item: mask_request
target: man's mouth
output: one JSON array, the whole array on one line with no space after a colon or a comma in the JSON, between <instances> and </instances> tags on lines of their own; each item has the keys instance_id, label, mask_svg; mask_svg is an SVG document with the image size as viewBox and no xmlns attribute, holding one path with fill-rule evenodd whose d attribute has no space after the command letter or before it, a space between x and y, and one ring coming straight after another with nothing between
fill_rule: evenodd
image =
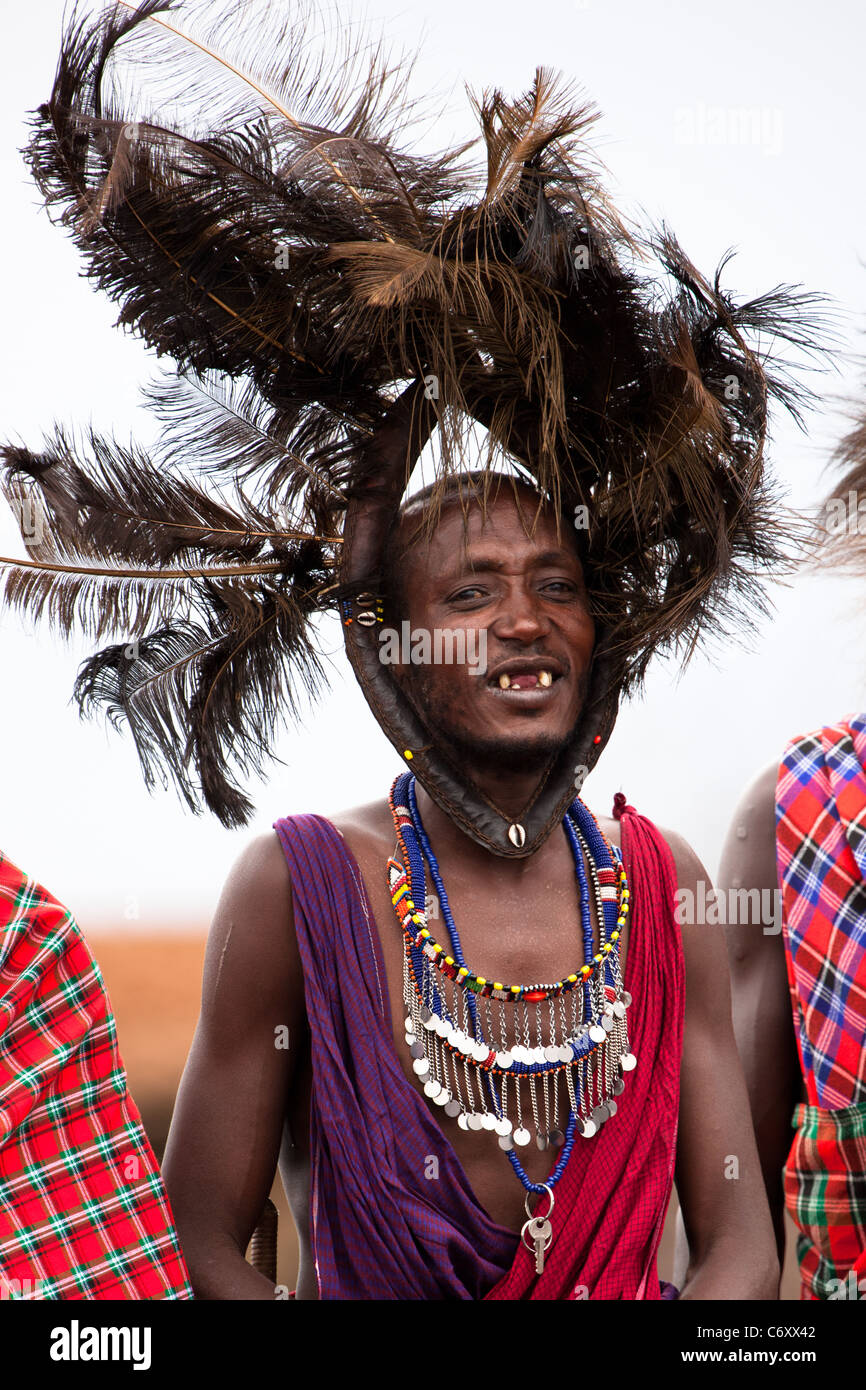
<instances>
[{"instance_id":1,"label":"man's mouth","mask_svg":"<svg viewBox=\"0 0 866 1390\"><path fill-rule=\"evenodd\" d=\"M516 660L509 663L502 663L495 668L488 679L488 688L498 695L518 695L522 692L537 692L541 694L551 692L564 673L559 663L549 660Z\"/></svg>"}]
</instances>

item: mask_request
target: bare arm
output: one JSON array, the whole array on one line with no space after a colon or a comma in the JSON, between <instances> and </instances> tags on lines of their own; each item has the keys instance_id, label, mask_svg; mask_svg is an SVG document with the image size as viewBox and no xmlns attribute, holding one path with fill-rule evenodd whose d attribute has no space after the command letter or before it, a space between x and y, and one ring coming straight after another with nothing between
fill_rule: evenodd
<instances>
[{"instance_id":1,"label":"bare arm","mask_svg":"<svg viewBox=\"0 0 866 1390\"><path fill-rule=\"evenodd\" d=\"M699 920L682 923L686 993L676 1171L676 1186L688 1244L688 1264L684 1277L678 1270L682 1299L776 1299L780 1272L751 1119L747 1090L733 1032L727 956L722 928ZM706 870L680 836L666 834L676 863L678 888L690 890L692 903L699 903L698 883L703 879L708 900L713 900Z\"/></svg>"},{"instance_id":2,"label":"bare arm","mask_svg":"<svg viewBox=\"0 0 866 1390\"><path fill-rule=\"evenodd\" d=\"M776 1236L780 1262L785 1258L784 1199L781 1174L792 1142L791 1115L800 1091L801 1077L786 970L780 914L772 924L750 920L755 914L743 912L726 928L733 996L733 1019L735 1035L744 1070L761 1165ZM777 901L778 888L774 807L777 768L775 764L760 775L739 804L723 850L719 874L720 888L764 891L765 902Z\"/></svg>"},{"instance_id":3,"label":"bare arm","mask_svg":"<svg viewBox=\"0 0 866 1390\"><path fill-rule=\"evenodd\" d=\"M227 879L211 929L205 961L201 1014L179 1090L165 1156L164 1177L196 1297L206 1299L273 1299L275 1286L247 1263L243 1255L269 1192L278 1156L287 1101L305 1023L301 969L293 926L290 875L275 833L257 838L240 856Z\"/></svg>"}]
</instances>

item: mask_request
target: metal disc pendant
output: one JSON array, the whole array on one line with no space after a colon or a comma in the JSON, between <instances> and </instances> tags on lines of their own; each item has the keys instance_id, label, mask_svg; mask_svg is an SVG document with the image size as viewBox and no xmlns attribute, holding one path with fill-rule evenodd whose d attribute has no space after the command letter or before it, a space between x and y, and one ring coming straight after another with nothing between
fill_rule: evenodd
<instances>
[{"instance_id":1,"label":"metal disc pendant","mask_svg":"<svg viewBox=\"0 0 866 1390\"><path fill-rule=\"evenodd\" d=\"M457 1121L459 1129L466 1131L469 1127L468 1122L468 1117L465 1112L461 1111Z\"/></svg>"},{"instance_id":2,"label":"metal disc pendant","mask_svg":"<svg viewBox=\"0 0 866 1390\"><path fill-rule=\"evenodd\" d=\"M441 1107L446 1105L450 1100L450 1092L445 1088L441 1086L439 1092L433 1098L435 1104Z\"/></svg>"},{"instance_id":3,"label":"metal disc pendant","mask_svg":"<svg viewBox=\"0 0 866 1390\"><path fill-rule=\"evenodd\" d=\"M441 1090L441 1086L439 1082L432 1078L426 1082L423 1088L426 1096L430 1098L434 1098L438 1096Z\"/></svg>"},{"instance_id":4,"label":"metal disc pendant","mask_svg":"<svg viewBox=\"0 0 866 1390\"><path fill-rule=\"evenodd\" d=\"M613 1005L613 1012L614 1016L621 1019L621 1018L625 1017L626 1011L626 1006L623 1000L616 1000Z\"/></svg>"},{"instance_id":5,"label":"metal disc pendant","mask_svg":"<svg viewBox=\"0 0 866 1390\"><path fill-rule=\"evenodd\" d=\"M514 1144L522 1147L529 1143L531 1137L529 1131L522 1127L520 1127L513 1132L512 1137Z\"/></svg>"},{"instance_id":6,"label":"metal disc pendant","mask_svg":"<svg viewBox=\"0 0 866 1390\"><path fill-rule=\"evenodd\" d=\"M614 1026L613 1018L606 1014L604 1014L601 1019L601 1026L605 1033L609 1033L613 1030Z\"/></svg>"},{"instance_id":7,"label":"metal disc pendant","mask_svg":"<svg viewBox=\"0 0 866 1390\"><path fill-rule=\"evenodd\" d=\"M605 1030L600 1026L594 1023L589 1030L589 1037L592 1042L597 1043L604 1042L606 1035Z\"/></svg>"},{"instance_id":8,"label":"metal disc pendant","mask_svg":"<svg viewBox=\"0 0 866 1390\"><path fill-rule=\"evenodd\" d=\"M484 1044L479 1042L473 1047L471 1055L474 1060L480 1063L486 1061L490 1050Z\"/></svg>"},{"instance_id":9,"label":"metal disc pendant","mask_svg":"<svg viewBox=\"0 0 866 1390\"><path fill-rule=\"evenodd\" d=\"M407 1016L404 1021L405 1033L414 1033L414 1022L411 1016Z\"/></svg>"},{"instance_id":10,"label":"metal disc pendant","mask_svg":"<svg viewBox=\"0 0 866 1390\"><path fill-rule=\"evenodd\" d=\"M582 1137L589 1139L597 1133L597 1127L593 1120L589 1119L583 1123L583 1126L581 1132Z\"/></svg>"},{"instance_id":11,"label":"metal disc pendant","mask_svg":"<svg viewBox=\"0 0 866 1390\"><path fill-rule=\"evenodd\" d=\"M616 1078L612 1084L611 1088L614 1095L621 1095L625 1089L625 1084L622 1078Z\"/></svg>"},{"instance_id":12,"label":"metal disc pendant","mask_svg":"<svg viewBox=\"0 0 866 1390\"><path fill-rule=\"evenodd\" d=\"M637 1058L632 1053L624 1053L619 1060L620 1067L625 1072L633 1070L637 1064Z\"/></svg>"},{"instance_id":13,"label":"metal disc pendant","mask_svg":"<svg viewBox=\"0 0 866 1390\"><path fill-rule=\"evenodd\" d=\"M467 1121L469 1129L473 1131L480 1131L483 1127L483 1116L477 1113L473 1113L468 1116L468 1121Z\"/></svg>"},{"instance_id":14,"label":"metal disc pendant","mask_svg":"<svg viewBox=\"0 0 866 1390\"><path fill-rule=\"evenodd\" d=\"M549 1138L551 1146L558 1148L563 1146L565 1137L563 1133L560 1129L557 1128L550 1131Z\"/></svg>"},{"instance_id":15,"label":"metal disc pendant","mask_svg":"<svg viewBox=\"0 0 866 1390\"><path fill-rule=\"evenodd\" d=\"M549 1137L542 1132L538 1132L536 1139L536 1143L539 1150L544 1151L549 1147Z\"/></svg>"},{"instance_id":16,"label":"metal disc pendant","mask_svg":"<svg viewBox=\"0 0 866 1390\"><path fill-rule=\"evenodd\" d=\"M497 1123L495 1113L487 1112L482 1116L483 1124L483 1128L488 1131L494 1131Z\"/></svg>"},{"instance_id":17,"label":"metal disc pendant","mask_svg":"<svg viewBox=\"0 0 866 1390\"><path fill-rule=\"evenodd\" d=\"M444 1113L453 1119L462 1113L462 1108L459 1101L452 1097L444 1107Z\"/></svg>"},{"instance_id":18,"label":"metal disc pendant","mask_svg":"<svg viewBox=\"0 0 866 1390\"><path fill-rule=\"evenodd\" d=\"M550 1045L544 1049L544 1054L545 1060L551 1063L556 1063L560 1061L560 1049L558 1046Z\"/></svg>"},{"instance_id":19,"label":"metal disc pendant","mask_svg":"<svg viewBox=\"0 0 866 1390\"><path fill-rule=\"evenodd\" d=\"M624 991L622 995L622 1002L627 1009L632 1003L632 996L629 991Z\"/></svg>"},{"instance_id":20,"label":"metal disc pendant","mask_svg":"<svg viewBox=\"0 0 866 1390\"><path fill-rule=\"evenodd\" d=\"M496 1054L496 1064L501 1070L506 1070L512 1067L514 1063L514 1058L511 1052L504 1051Z\"/></svg>"},{"instance_id":21,"label":"metal disc pendant","mask_svg":"<svg viewBox=\"0 0 866 1390\"><path fill-rule=\"evenodd\" d=\"M594 1108L591 1114L592 1121L599 1127L610 1118L610 1112L607 1107L603 1102L602 1104Z\"/></svg>"},{"instance_id":22,"label":"metal disc pendant","mask_svg":"<svg viewBox=\"0 0 866 1390\"><path fill-rule=\"evenodd\" d=\"M419 1013L422 1024L426 1023L432 1016L432 1010L425 1004L420 1007Z\"/></svg>"},{"instance_id":23,"label":"metal disc pendant","mask_svg":"<svg viewBox=\"0 0 866 1390\"><path fill-rule=\"evenodd\" d=\"M611 1098L604 1103L611 1117L617 1113L617 1104L615 1100Z\"/></svg>"},{"instance_id":24,"label":"metal disc pendant","mask_svg":"<svg viewBox=\"0 0 866 1390\"><path fill-rule=\"evenodd\" d=\"M501 1136L508 1136L511 1134L512 1126L511 1121L504 1117L503 1117L496 1121L495 1128L495 1132Z\"/></svg>"},{"instance_id":25,"label":"metal disc pendant","mask_svg":"<svg viewBox=\"0 0 866 1390\"><path fill-rule=\"evenodd\" d=\"M508 1135L503 1135L499 1137L498 1142L500 1147L504 1152L513 1149L513 1144L512 1137L509 1133Z\"/></svg>"},{"instance_id":26,"label":"metal disc pendant","mask_svg":"<svg viewBox=\"0 0 866 1390\"><path fill-rule=\"evenodd\" d=\"M425 1058L418 1058L413 1063L413 1069L416 1075L423 1076L430 1071L429 1061Z\"/></svg>"},{"instance_id":27,"label":"metal disc pendant","mask_svg":"<svg viewBox=\"0 0 866 1390\"><path fill-rule=\"evenodd\" d=\"M508 833L508 837L511 843L516 847L520 848L525 844L526 836L524 827L518 823L514 823L509 826Z\"/></svg>"},{"instance_id":28,"label":"metal disc pendant","mask_svg":"<svg viewBox=\"0 0 866 1390\"><path fill-rule=\"evenodd\" d=\"M425 1056L423 1043L417 1041L413 1041L410 1046L410 1054L413 1059L417 1060Z\"/></svg>"}]
</instances>

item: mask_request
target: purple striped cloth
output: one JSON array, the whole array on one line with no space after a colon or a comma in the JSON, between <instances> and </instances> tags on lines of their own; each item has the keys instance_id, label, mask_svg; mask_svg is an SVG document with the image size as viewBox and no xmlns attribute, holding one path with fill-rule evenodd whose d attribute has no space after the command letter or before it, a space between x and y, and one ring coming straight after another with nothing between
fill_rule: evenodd
<instances>
[{"instance_id":1,"label":"purple striped cloth","mask_svg":"<svg viewBox=\"0 0 866 1390\"><path fill-rule=\"evenodd\" d=\"M376 926L358 866L342 836L328 820L314 815L297 815L274 822L292 876L295 924L301 957L312 1052L311 1147L312 1172L311 1219L313 1249L320 1299L479 1300L511 1267L518 1245L518 1235L493 1222L476 1201L457 1155L420 1094L406 1079L394 1046L385 973Z\"/></svg>"}]
</instances>

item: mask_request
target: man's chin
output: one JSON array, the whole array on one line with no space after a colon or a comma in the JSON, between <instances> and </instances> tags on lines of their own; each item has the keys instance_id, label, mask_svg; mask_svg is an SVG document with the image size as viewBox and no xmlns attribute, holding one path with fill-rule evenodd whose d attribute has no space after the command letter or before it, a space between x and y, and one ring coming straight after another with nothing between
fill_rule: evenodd
<instances>
[{"instance_id":1,"label":"man's chin","mask_svg":"<svg viewBox=\"0 0 866 1390\"><path fill-rule=\"evenodd\" d=\"M506 771L522 774L536 772L543 773L551 761L568 743L569 735L549 733L527 736L510 735L488 736L471 734L461 730L438 728L436 732L437 741L444 754L465 771L470 769L477 772L495 772L500 776Z\"/></svg>"}]
</instances>

